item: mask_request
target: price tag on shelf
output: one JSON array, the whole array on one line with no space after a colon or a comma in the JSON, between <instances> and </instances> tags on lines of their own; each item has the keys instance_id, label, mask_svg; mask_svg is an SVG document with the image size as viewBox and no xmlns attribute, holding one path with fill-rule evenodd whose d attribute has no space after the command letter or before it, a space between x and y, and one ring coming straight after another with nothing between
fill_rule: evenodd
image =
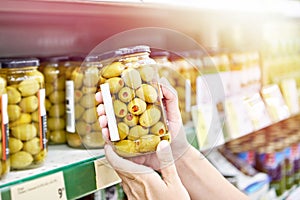
<instances>
[{"instance_id":1,"label":"price tag on shelf","mask_svg":"<svg viewBox=\"0 0 300 200\"><path fill-rule=\"evenodd\" d=\"M59 172L54 174L39 178L38 178L34 180L22 183L11 187L11 199L14 200L30 200L34 199L53 200L57 199L58 200L67 200L65 188L64 178L62 172Z\"/></svg>"},{"instance_id":2,"label":"price tag on shelf","mask_svg":"<svg viewBox=\"0 0 300 200\"><path fill-rule=\"evenodd\" d=\"M111 166L105 158L100 158L102 159L95 160L94 163L96 175L96 179L97 189L103 189L110 186L114 185L121 182L121 180L119 176L118 176L116 172Z\"/></svg>"}]
</instances>

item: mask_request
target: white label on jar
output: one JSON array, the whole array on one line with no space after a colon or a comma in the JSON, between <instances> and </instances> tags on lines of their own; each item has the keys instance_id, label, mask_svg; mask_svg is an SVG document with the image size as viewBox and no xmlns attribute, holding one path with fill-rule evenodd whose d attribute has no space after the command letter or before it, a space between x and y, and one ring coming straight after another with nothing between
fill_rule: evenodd
<instances>
[{"instance_id":1,"label":"white label on jar","mask_svg":"<svg viewBox=\"0 0 300 200\"><path fill-rule=\"evenodd\" d=\"M6 160L8 158L9 154L9 145L8 147L9 134L8 121L9 123L7 108L8 102L8 98L7 94L2 94L0 97L1 111L1 115L2 121L1 126L2 136L2 160Z\"/></svg>"},{"instance_id":2,"label":"white label on jar","mask_svg":"<svg viewBox=\"0 0 300 200\"><path fill-rule=\"evenodd\" d=\"M11 199L14 200L30 200L35 199L52 200L54 199L67 200L64 179L62 171L54 174L43 177L16 185L11 187Z\"/></svg>"},{"instance_id":3,"label":"white label on jar","mask_svg":"<svg viewBox=\"0 0 300 200\"><path fill-rule=\"evenodd\" d=\"M46 148L47 140L46 134L47 130L47 125L45 103L45 89L40 89L38 93L39 107L39 127L40 141L43 141L40 144L42 149L44 149Z\"/></svg>"},{"instance_id":4,"label":"white label on jar","mask_svg":"<svg viewBox=\"0 0 300 200\"><path fill-rule=\"evenodd\" d=\"M7 110L8 100L7 94L2 94L1 99L1 104L2 108L1 106L2 118L2 124L7 124L9 122L8 119L8 114Z\"/></svg>"},{"instance_id":5,"label":"white label on jar","mask_svg":"<svg viewBox=\"0 0 300 200\"><path fill-rule=\"evenodd\" d=\"M116 141L120 140L119 134L118 131L117 124L114 111L111 94L110 93L109 84L107 83L100 85L104 105L108 123L109 132L111 141Z\"/></svg>"},{"instance_id":6,"label":"white label on jar","mask_svg":"<svg viewBox=\"0 0 300 200\"><path fill-rule=\"evenodd\" d=\"M186 105L185 111L187 112L191 112L191 81L188 79L187 78L185 85L185 107Z\"/></svg>"},{"instance_id":7,"label":"white label on jar","mask_svg":"<svg viewBox=\"0 0 300 200\"><path fill-rule=\"evenodd\" d=\"M44 116L46 115L45 102L45 89L40 89L39 92L39 104L40 102L39 107L40 105L39 109L40 107L40 116Z\"/></svg>"},{"instance_id":8,"label":"white label on jar","mask_svg":"<svg viewBox=\"0 0 300 200\"><path fill-rule=\"evenodd\" d=\"M67 118L66 130L71 133L75 133L75 113L74 96L74 82L70 80L69 80L67 81L66 82L66 120Z\"/></svg>"}]
</instances>

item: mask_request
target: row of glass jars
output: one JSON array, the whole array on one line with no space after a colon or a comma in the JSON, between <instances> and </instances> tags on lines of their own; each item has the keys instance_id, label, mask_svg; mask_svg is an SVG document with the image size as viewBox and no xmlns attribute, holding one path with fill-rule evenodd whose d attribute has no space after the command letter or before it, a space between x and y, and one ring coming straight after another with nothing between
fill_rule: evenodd
<instances>
[{"instance_id":1,"label":"row of glass jars","mask_svg":"<svg viewBox=\"0 0 300 200\"><path fill-rule=\"evenodd\" d=\"M1 135L1 176L5 174L11 169L15 170L33 168L41 165L44 161L46 157L48 144L62 144L67 143L70 147L79 148L103 148L104 142L101 133L101 129L97 119L95 94L99 88L99 84L106 78L101 72L101 68L106 65L99 61L99 56L75 57L54 56L56 57L39 58L25 58L1 59L1 77L0 81L1 85L1 120L2 124ZM140 66L155 62L149 57L150 47L142 47L125 48L126 51L122 52L118 51L118 57L113 59L115 63L124 63L124 58L126 61L126 68L134 68L137 64ZM145 143L143 151L150 151L149 146L154 149L150 144L153 140L149 136L143 140ZM169 139L160 130L166 131L166 127L159 129L160 138ZM110 59L102 56L102 59L106 61ZM111 82L115 78L110 78L106 81ZM147 103L157 105L152 108L157 107L158 103ZM112 73L119 70L115 68ZM123 143L127 137L122 139ZM153 134L153 138L158 139ZM160 109L159 113L164 112Z\"/></svg>"}]
</instances>

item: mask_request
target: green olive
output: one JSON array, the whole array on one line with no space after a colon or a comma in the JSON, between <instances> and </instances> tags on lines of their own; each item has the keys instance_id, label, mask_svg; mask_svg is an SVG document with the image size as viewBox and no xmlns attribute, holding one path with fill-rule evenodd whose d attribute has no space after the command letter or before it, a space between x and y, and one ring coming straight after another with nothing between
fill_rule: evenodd
<instances>
[{"instance_id":1,"label":"green olive","mask_svg":"<svg viewBox=\"0 0 300 200\"><path fill-rule=\"evenodd\" d=\"M83 86L82 88L82 92L85 94L91 93L95 93L97 91L97 87L89 87Z\"/></svg>"},{"instance_id":2,"label":"green olive","mask_svg":"<svg viewBox=\"0 0 300 200\"><path fill-rule=\"evenodd\" d=\"M159 143L161 141L159 136L148 134L150 135L145 135L139 138L139 142L136 144L138 144L137 149L138 147L139 152L143 153L147 152L151 152L156 151L157 146Z\"/></svg>"},{"instance_id":3,"label":"green olive","mask_svg":"<svg viewBox=\"0 0 300 200\"><path fill-rule=\"evenodd\" d=\"M146 84L142 84L142 86L136 90L136 94L140 99L144 100L148 103L153 103L157 101L158 95L156 90L153 86Z\"/></svg>"},{"instance_id":4,"label":"green olive","mask_svg":"<svg viewBox=\"0 0 300 200\"><path fill-rule=\"evenodd\" d=\"M65 88L65 84L66 78L64 76L60 76L57 80L57 81L54 82L53 85L56 90L63 90L64 92Z\"/></svg>"},{"instance_id":5,"label":"green olive","mask_svg":"<svg viewBox=\"0 0 300 200\"><path fill-rule=\"evenodd\" d=\"M116 77L120 76L124 69L125 69L125 65L124 65L120 62L114 62L109 65L105 66L101 71L101 73L103 77L108 79L109 78Z\"/></svg>"},{"instance_id":6,"label":"green olive","mask_svg":"<svg viewBox=\"0 0 300 200\"><path fill-rule=\"evenodd\" d=\"M9 137L9 150L10 154L13 154L19 151L23 148L23 142L21 140L11 137Z\"/></svg>"},{"instance_id":7,"label":"green olive","mask_svg":"<svg viewBox=\"0 0 300 200\"><path fill-rule=\"evenodd\" d=\"M77 71L79 70L74 70L72 73L72 79L74 82L74 87L75 89L79 89L81 88L83 84L83 80L84 76L83 73L79 72Z\"/></svg>"},{"instance_id":8,"label":"green olive","mask_svg":"<svg viewBox=\"0 0 300 200\"><path fill-rule=\"evenodd\" d=\"M95 131L101 131L102 130L98 121L97 121L93 123L92 126L92 130Z\"/></svg>"},{"instance_id":9,"label":"green olive","mask_svg":"<svg viewBox=\"0 0 300 200\"><path fill-rule=\"evenodd\" d=\"M49 99L51 103L57 103L55 104L60 103L64 103L65 101L65 92L63 91L54 91L48 96L48 100Z\"/></svg>"},{"instance_id":10,"label":"green olive","mask_svg":"<svg viewBox=\"0 0 300 200\"><path fill-rule=\"evenodd\" d=\"M82 147L81 139L79 135L75 133L67 133L66 138L67 136L67 141L68 145L74 148L77 148Z\"/></svg>"},{"instance_id":11,"label":"green olive","mask_svg":"<svg viewBox=\"0 0 300 200\"><path fill-rule=\"evenodd\" d=\"M99 78L99 69L96 67L88 67L85 71L83 82L84 85L88 87L93 87L97 86Z\"/></svg>"},{"instance_id":12,"label":"green olive","mask_svg":"<svg viewBox=\"0 0 300 200\"><path fill-rule=\"evenodd\" d=\"M80 100L80 105L81 105L85 108L90 108L95 107L95 94L93 93L89 93L84 95L83 95L81 99Z\"/></svg>"},{"instance_id":13,"label":"green olive","mask_svg":"<svg viewBox=\"0 0 300 200\"><path fill-rule=\"evenodd\" d=\"M171 142L171 135L169 133L165 134L165 135L161 137L161 140L168 140L166 141Z\"/></svg>"},{"instance_id":14,"label":"green olive","mask_svg":"<svg viewBox=\"0 0 300 200\"><path fill-rule=\"evenodd\" d=\"M24 80L19 84L18 89L21 93L22 96L29 96L34 95L39 91L40 87L39 82L37 80L33 79L26 79L28 80Z\"/></svg>"},{"instance_id":15,"label":"green olive","mask_svg":"<svg viewBox=\"0 0 300 200\"><path fill-rule=\"evenodd\" d=\"M10 159L11 163L11 167L14 169L22 169L26 168L32 164L33 160L33 158L31 154L27 152L23 151L20 151L16 153L11 155Z\"/></svg>"},{"instance_id":16,"label":"green olive","mask_svg":"<svg viewBox=\"0 0 300 200\"><path fill-rule=\"evenodd\" d=\"M126 103L127 103L132 100L135 96L134 90L128 87L125 87L121 89L118 94L118 98L122 101Z\"/></svg>"},{"instance_id":17,"label":"green olive","mask_svg":"<svg viewBox=\"0 0 300 200\"><path fill-rule=\"evenodd\" d=\"M85 145L86 146L90 148L96 148L103 147L105 142L102 136L101 132L90 132L90 133L85 135L83 138L83 142Z\"/></svg>"},{"instance_id":18,"label":"green olive","mask_svg":"<svg viewBox=\"0 0 300 200\"><path fill-rule=\"evenodd\" d=\"M85 110L84 107L79 104L76 104L75 107L75 120L76 120L80 119Z\"/></svg>"},{"instance_id":19,"label":"green olive","mask_svg":"<svg viewBox=\"0 0 300 200\"><path fill-rule=\"evenodd\" d=\"M131 128L130 128L128 136L127 136L129 140L134 140L132 141L139 139L141 136L146 135L149 133L149 129L139 125L137 125L135 126Z\"/></svg>"},{"instance_id":20,"label":"green olive","mask_svg":"<svg viewBox=\"0 0 300 200\"><path fill-rule=\"evenodd\" d=\"M96 108L94 107L92 108L90 108L86 110L85 111L82 116L82 119L87 123L91 124L97 121L97 115Z\"/></svg>"},{"instance_id":21,"label":"green olive","mask_svg":"<svg viewBox=\"0 0 300 200\"><path fill-rule=\"evenodd\" d=\"M21 124L27 124L31 122L32 118L31 119L31 114L25 113L21 113L20 117L16 120L10 123L9 122L9 127L13 127L17 126Z\"/></svg>"},{"instance_id":22,"label":"green olive","mask_svg":"<svg viewBox=\"0 0 300 200\"><path fill-rule=\"evenodd\" d=\"M31 117L32 121L37 122L39 122L40 119L38 118L40 118L38 109L37 111L36 111L32 113L31 112Z\"/></svg>"},{"instance_id":23,"label":"green olive","mask_svg":"<svg viewBox=\"0 0 300 200\"><path fill-rule=\"evenodd\" d=\"M166 134L166 128L164 123L160 121L158 122L153 126L150 128L150 133L154 134L155 135L162 136Z\"/></svg>"},{"instance_id":24,"label":"green olive","mask_svg":"<svg viewBox=\"0 0 300 200\"><path fill-rule=\"evenodd\" d=\"M76 130L79 135L82 136L88 134L90 131L91 133L92 128L93 127L89 124L83 121L77 121L75 127L76 125Z\"/></svg>"},{"instance_id":25,"label":"green olive","mask_svg":"<svg viewBox=\"0 0 300 200\"><path fill-rule=\"evenodd\" d=\"M50 83L54 82L57 78L59 73L59 71L57 67L55 67L47 66L43 68L43 73L45 76L45 81L46 83Z\"/></svg>"},{"instance_id":26,"label":"green olive","mask_svg":"<svg viewBox=\"0 0 300 200\"><path fill-rule=\"evenodd\" d=\"M8 111L9 121L12 122L18 119L21 115L21 108L17 105L8 105L7 109Z\"/></svg>"},{"instance_id":27,"label":"green olive","mask_svg":"<svg viewBox=\"0 0 300 200\"><path fill-rule=\"evenodd\" d=\"M136 89L141 86L142 82L140 74L137 70L132 68L129 68L127 69L122 72L122 76L121 76L127 86L131 88Z\"/></svg>"},{"instance_id":28,"label":"green olive","mask_svg":"<svg viewBox=\"0 0 300 200\"><path fill-rule=\"evenodd\" d=\"M123 119L123 120L127 125L131 127L137 125L139 121L139 116L134 115L130 113L128 113Z\"/></svg>"},{"instance_id":29,"label":"green olive","mask_svg":"<svg viewBox=\"0 0 300 200\"><path fill-rule=\"evenodd\" d=\"M121 90L120 89L124 87L124 82L121 78L117 77L112 78L108 79L107 78L106 83L109 83L110 91L112 93L117 93Z\"/></svg>"},{"instance_id":30,"label":"green olive","mask_svg":"<svg viewBox=\"0 0 300 200\"><path fill-rule=\"evenodd\" d=\"M116 116L121 118L126 116L126 115L128 111L127 112L127 108L126 104L119 100L115 100L113 103L113 108Z\"/></svg>"},{"instance_id":31,"label":"green olive","mask_svg":"<svg viewBox=\"0 0 300 200\"><path fill-rule=\"evenodd\" d=\"M8 100L8 104L16 104L20 102L21 100L21 94L16 88L9 86L5 89L7 89Z\"/></svg>"},{"instance_id":32,"label":"green olive","mask_svg":"<svg viewBox=\"0 0 300 200\"><path fill-rule=\"evenodd\" d=\"M65 130L54 130L56 131L51 131L49 134L49 138L51 143L58 144L62 144L66 143L66 134Z\"/></svg>"},{"instance_id":33,"label":"green olive","mask_svg":"<svg viewBox=\"0 0 300 200\"><path fill-rule=\"evenodd\" d=\"M35 155L39 153L41 149L40 146L40 142L39 138L36 137L24 143L23 150L33 155Z\"/></svg>"},{"instance_id":34,"label":"green olive","mask_svg":"<svg viewBox=\"0 0 300 200\"><path fill-rule=\"evenodd\" d=\"M124 140L127 136L129 133L129 128L127 124L123 122L119 122L118 125L117 124L119 134L120 140Z\"/></svg>"},{"instance_id":35,"label":"green olive","mask_svg":"<svg viewBox=\"0 0 300 200\"><path fill-rule=\"evenodd\" d=\"M32 138L36 137L37 133L37 130L34 124L21 124L21 125L14 127L11 128L11 133L14 137L23 141L27 141L32 139Z\"/></svg>"},{"instance_id":36,"label":"green olive","mask_svg":"<svg viewBox=\"0 0 300 200\"><path fill-rule=\"evenodd\" d=\"M46 98L47 97L55 90L53 84L47 83L45 85Z\"/></svg>"},{"instance_id":37,"label":"green olive","mask_svg":"<svg viewBox=\"0 0 300 200\"><path fill-rule=\"evenodd\" d=\"M120 141L119 141L115 143L114 142L114 146L115 148L117 153L122 156L125 157L130 157L136 154L137 153L138 153L136 149L136 143L134 141L128 140L122 140Z\"/></svg>"},{"instance_id":38,"label":"green olive","mask_svg":"<svg viewBox=\"0 0 300 200\"><path fill-rule=\"evenodd\" d=\"M49 110L48 113L49 117L61 117L65 115L65 104L61 103L57 104L53 104Z\"/></svg>"},{"instance_id":39,"label":"green olive","mask_svg":"<svg viewBox=\"0 0 300 200\"><path fill-rule=\"evenodd\" d=\"M75 103L79 102L81 99L83 95L83 92L80 90L75 90L74 93L74 97Z\"/></svg>"},{"instance_id":40,"label":"green olive","mask_svg":"<svg viewBox=\"0 0 300 200\"><path fill-rule=\"evenodd\" d=\"M65 124L66 126L65 120L62 118L55 118L49 117L47 120L47 126L48 130L52 131L57 130L64 130L65 128Z\"/></svg>"},{"instance_id":41,"label":"green olive","mask_svg":"<svg viewBox=\"0 0 300 200\"><path fill-rule=\"evenodd\" d=\"M138 98L134 98L133 100L129 102L128 107L128 111L133 114L135 115L139 115L143 113L146 109L147 104L142 99Z\"/></svg>"},{"instance_id":42,"label":"green olive","mask_svg":"<svg viewBox=\"0 0 300 200\"><path fill-rule=\"evenodd\" d=\"M34 163L38 165L44 162L47 155L47 149L42 149L44 150L41 150L38 154L34 156Z\"/></svg>"},{"instance_id":43,"label":"green olive","mask_svg":"<svg viewBox=\"0 0 300 200\"><path fill-rule=\"evenodd\" d=\"M52 105L52 103L47 99L45 99L45 107L46 111L49 111Z\"/></svg>"},{"instance_id":44,"label":"green olive","mask_svg":"<svg viewBox=\"0 0 300 200\"><path fill-rule=\"evenodd\" d=\"M28 113L36 111L38 109L39 103L38 98L35 96L29 96L24 98L23 98L20 103L21 104L19 104L23 112L28 112Z\"/></svg>"},{"instance_id":45,"label":"green olive","mask_svg":"<svg viewBox=\"0 0 300 200\"><path fill-rule=\"evenodd\" d=\"M139 121L139 123L143 126L148 127L152 126L158 122L161 117L161 112L159 108L155 106L153 106L149 108L140 116Z\"/></svg>"},{"instance_id":46,"label":"green olive","mask_svg":"<svg viewBox=\"0 0 300 200\"><path fill-rule=\"evenodd\" d=\"M143 66L139 68L138 69L138 70L140 74L142 80L146 82L150 82L153 81L153 80L155 76L155 71L153 67L149 66Z\"/></svg>"}]
</instances>

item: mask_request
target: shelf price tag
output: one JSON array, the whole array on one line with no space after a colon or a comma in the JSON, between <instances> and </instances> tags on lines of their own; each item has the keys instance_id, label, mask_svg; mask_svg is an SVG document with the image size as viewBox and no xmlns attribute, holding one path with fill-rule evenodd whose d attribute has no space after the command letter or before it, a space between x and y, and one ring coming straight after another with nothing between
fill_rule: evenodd
<instances>
[{"instance_id":1,"label":"shelf price tag","mask_svg":"<svg viewBox=\"0 0 300 200\"><path fill-rule=\"evenodd\" d=\"M53 200L67 200L63 175L62 171L54 174L43 177L30 181L19 184L11 187L11 199L14 200L30 200L34 199Z\"/></svg>"},{"instance_id":2,"label":"shelf price tag","mask_svg":"<svg viewBox=\"0 0 300 200\"><path fill-rule=\"evenodd\" d=\"M121 182L121 180L119 176L118 176L116 172L108 162L105 158L100 158L102 159L95 160L94 163L96 175L96 179L97 189L103 189L110 186L114 185Z\"/></svg>"}]
</instances>

